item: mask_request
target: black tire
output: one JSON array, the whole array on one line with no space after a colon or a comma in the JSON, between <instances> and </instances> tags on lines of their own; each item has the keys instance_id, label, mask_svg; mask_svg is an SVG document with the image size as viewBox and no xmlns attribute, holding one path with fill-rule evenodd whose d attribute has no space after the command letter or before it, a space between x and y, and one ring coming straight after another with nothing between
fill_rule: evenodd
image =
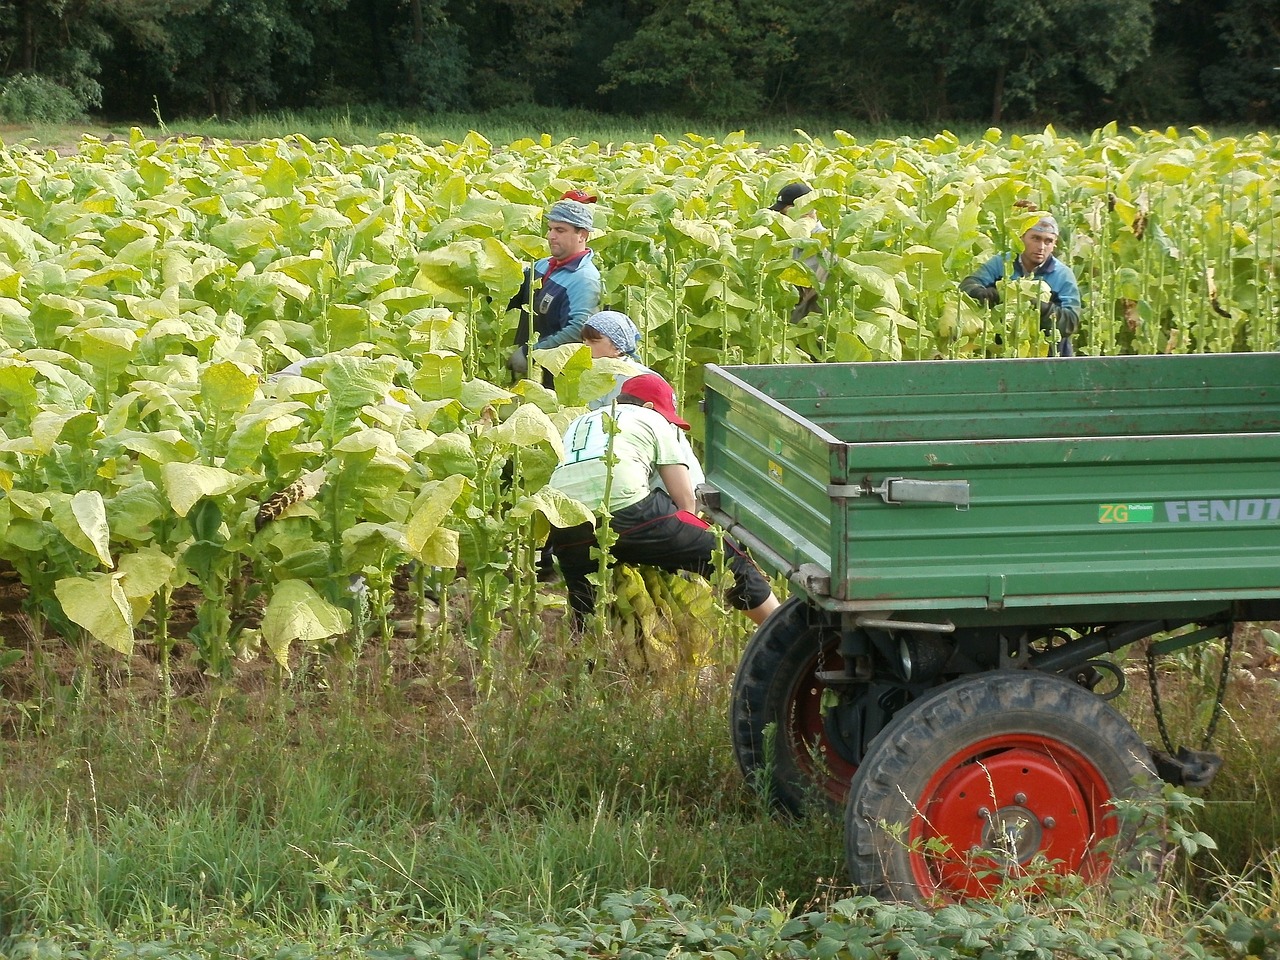
<instances>
[{"instance_id":1,"label":"black tire","mask_svg":"<svg viewBox=\"0 0 1280 960\"><path fill-rule=\"evenodd\" d=\"M747 781L767 796L774 810L798 816L816 799L837 811L842 808L854 767L833 748L823 724L822 699L826 686L814 676L817 670L840 670L844 664L838 653L839 634L825 623L820 612L799 597L790 597L761 625L748 643L735 676L731 704L731 727L735 755ZM773 725L773 737L765 736L769 725Z\"/></svg>"},{"instance_id":2,"label":"black tire","mask_svg":"<svg viewBox=\"0 0 1280 960\"><path fill-rule=\"evenodd\" d=\"M967 676L944 686L898 712L876 740L853 777L845 815L845 849L851 880L880 899L929 904L987 897L1005 877L1026 876L1024 869L1034 858L1053 862L1053 871L1099 878L1109 867L1108 847L1124 849L1131 825L1121 828L1109 801L1130 795L1154 777L1149 752L1132 726L1109 705L1085 689L1062 678L1032 671L1000 671Z\"/></svg>"}]
</instances>

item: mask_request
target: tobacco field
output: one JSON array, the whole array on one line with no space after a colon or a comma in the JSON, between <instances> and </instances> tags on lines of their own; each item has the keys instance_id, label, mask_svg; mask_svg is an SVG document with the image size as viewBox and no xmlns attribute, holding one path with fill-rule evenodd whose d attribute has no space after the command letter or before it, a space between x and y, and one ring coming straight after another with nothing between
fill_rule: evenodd
<instances>
[{"instance_id":1,"label":"tobacco field","mask_svg":"<svg viewBox=\"0 0 1280 960\"><path fill-rule=\"evenodd\" d=\"M423 654L458 636L481 654L504 631L536 647L564 600L534 576L534 559L550 523L577 523L584 508L545 489L565 423L613 381L577 346L538 358L557 374L557 391L510 377L504 361L519 315L505 311L527 263L545 254L544 209L570 187L599 194L593 240L608 305L629 313L644 332L640 358L671 380L696 431L703 365L1044 355L1047 344L1021 303L982 313L960 302L956 281L1016 238L1027 211L1052 210L1063 228L1059 254L1079 277L1085 308L1076 348L1085 355L1275 350L1280 333L1276 278L1280 150L1268 134L1217 140L1203 129L1123 132L1112 126L1080 140L1044 134L859 142L843 135L766 150L740 136L618 143L526 140L498 146L474 134L435 147L397 134L363 147L291 136L249 144L195 138L84 140L73 154L0 146L0 560L14 571L37 655L67 641L129 654L146 643L164 667L176 644L190 644L206 672L229 677L240 660L263 658L285 667L300 649L346 658L364 641L388 644L398 622L412 624L409 650ZM781 186L802 178L816 189L805 201L818 219L781 217L766 210ZM817 285L826 310L789 323L796 285ZM294 494L273 519L259 523L260 505L291 486ZM193 619L175 630L176 597L189 597ZM819 252L829 272L819 281L803 261ZM0 668L24 653L0 651Z\"/></svg>"}]
</instances>

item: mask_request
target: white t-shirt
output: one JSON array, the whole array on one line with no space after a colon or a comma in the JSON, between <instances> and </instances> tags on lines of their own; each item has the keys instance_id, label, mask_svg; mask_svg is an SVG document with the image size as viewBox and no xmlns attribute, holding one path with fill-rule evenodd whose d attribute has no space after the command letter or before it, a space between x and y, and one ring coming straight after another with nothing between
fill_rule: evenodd
<instances>
[{"instance_id":1,"label":"white t-shirt","mask_svg":"<svg viewBox=\"0 0 1280 960\"><path fill-rule=\"evenodd\" d=\"M686 463L686 453L680 445L682 431L656 411L636 405L624 404L585 413L570 423L564 434L564 457L550 479L551 486L595 510L603 508L607 484L610 513L634 504L649 496L656 484L658 466ZM616 461L611 474L605 458L609 448L611 424L613 452Z\"/></svg>"},{"instance_id":2,"label":"white t-shirt","mask_svg":"<svg viewBox=\"0 0 1280 960\"><path fill-rule=\"evenodd\" d=\"M682 429L671 425L676 432L678 445L682 453L682 461L688 468L691 487L695 492L698 486L706 482L705 474L688 438L687 433ZM660 476L654 479L654 487L666 489L665 485Z\"/></svg>"}]
</instances>

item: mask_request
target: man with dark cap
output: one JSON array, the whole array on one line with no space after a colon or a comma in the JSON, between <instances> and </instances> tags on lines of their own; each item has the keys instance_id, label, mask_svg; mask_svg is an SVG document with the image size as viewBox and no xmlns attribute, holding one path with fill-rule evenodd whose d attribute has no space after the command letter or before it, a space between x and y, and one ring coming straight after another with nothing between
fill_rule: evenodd
<instances>
[{"instance_id":1,"label":"man with dark cap","mask_svg":"<svg viewBox=\"0 0 1280 960\"><path fill-rule=\"evenodd\" d=\"M526 269L522 287L509 304L508 309L521 309L521 316L513 350L508 358L508 366L518 377L528 373L528 352L531 339L533 349L545 349L579 341L582 326L587 317L599 309L601 278L587 244L593 224L592 198L573 190L551 206L547 215L548 227L546 236L550 255ZM550 376L544 371L544 381L550 386Z\"/></svg>"},{"instance_id":2,"label":"man with dark cap","mask_svg":"<svg viewBox=\"0 0 1280 960\"><path fill-rule=\"evenodd\" d=\"M786 185L781 189L775 201L769 208L775 212L784 214L789 212L792 206L802 197L810 193L812 189L808 184L801 181L797 181Z\"/></svg>"},{"instance_id":3,"label":"man with dark cap","mask_svg":"<svg viewBox=\"0 0 1280 960\"><path fill-rule=\"evenodd\" d=\"M775 201L769 208L776 213L790 215L791 211L798 200L812 192L812 188L802 180L786 184L779 192ZM822 306L818 299L816 290L811 287L797 285L798 301L792 311L790 319L792 323L796 323L812 312L822 313ZM820 282L825 280L828 272L819 254L812 254L802 260ZM812 234L822 233L823 228L816 222L816 214L811 209L803 215L812 218L815 222ZM796 255L801 256L798 248Z\"/></svg>"},{"instance_id":4,"label":"man with dark cap","mask_svg":"<svg viewBox=\"0 0 1280 960\"><path fill-rule=\"evenodd\" d=\"M676 412L674 392L658 374L649 373L627 379L615 405L586 413L570 423L564 434L564 457L552 476L549 485L600 513L606 513L617 538L610 549L615 562L652 565L670 571L687 571L706 576L714 570L713 557L721 550L736 582L728 592L728 601L759 625L779 604L771 585L742 548L728 537L718 539L698 516L687 456L678 439L690 425ZM599 567L591 552L597 541L595 526L588 522L568 529L552 528L551 542L566 583L576 627L594 609L595 591L589 578Z\"/></svg>"},{"instance_id":5,"label":"man with dark cap","mask_svg":"<svg viewBox=\"0 0 1280 960\"><path fill-rule=\"evenodd\" d=\"M1045 282L1050 296L1040 302L1040 327L1045 334L1058 339L1053 349L1057 356L1070 357L1074 355L1071 339L1079 325L1082 300L1077 282L1071 269L1052 255L1059 239L1058 224L1052 215L1045 213L1028 229L1021 234L1022 252L1015 257L1012 252L992 257L973 274L966 277L960 283L960 291L991 308L998 305L1002 299L998 284L1007 279L1034 278Z\"/></svg>"}]
</instances>

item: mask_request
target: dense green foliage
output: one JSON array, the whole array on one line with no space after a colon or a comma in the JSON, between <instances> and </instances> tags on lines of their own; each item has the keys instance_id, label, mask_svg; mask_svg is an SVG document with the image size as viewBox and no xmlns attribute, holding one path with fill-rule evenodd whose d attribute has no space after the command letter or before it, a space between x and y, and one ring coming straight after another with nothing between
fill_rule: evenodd
<instances>
[{"instance_id":1,"label":"dense green foliage","mask_svg":"<svg viewBox=\"0 0 1280 960\"><path fill-rule=\"evenodd\" d=\"M34 74L19 74L11 77L0 86L0 116L17 123L50 124L63 124L75 119L81 114L82 106L68 89L43 76Z\"/></svg>"},{"instance_id":2,"label":"dense green foliage","mask_svg":"<svg viewBox=\"0 0 1280 960\"><path fill-rule=\"evenodd\" d=\"M1277 122L1280 110L1272 69L1280 0L1071 0L1051 5L1005 0L951 4L889 0L704 0L686 5L644 0L568 1L550 5L524 0L229 0L0 0L0 77L33 72L61 85L83 109L98 107L114 117L214 115L228 117L270 109L370 103L429 112L527 103L619 113L665 112L708 119L827 115L850 120L1029 119L1087 126L1107 122Z\"/></svg>"},{"instance_id":3,"label":"dense green foliage","mask_svg":"<svg viewBox=\"0 0 1280 960\"><path fill-rule=\"evenodd\" d=\"M572 185L600 193L594 248L603 267L604 301L629 312L645 335L640 356L673 383L695 425L703 364L1045 355L1036 302L1010 297L1000 311L978 311L962 300L955 281L1018 236L1038 208L1055 210L1088 307L1076 344L1087 354L1272 350L1277 342L1275 144L1265 135L1217 141L1201 130L1124 136L1112 126L1081 142L1047 132L1031 137L858 142L845 134L768 151L740 136L584 145L525 140L497 147L475 134L434 148L402 135L365 148L293 137L244 146L191 139L86 141L77 155L0 150L0 554L22 577L34 636L89 637L127 655L141 639L167 663L175 642L168 629L173 592L195 586L204 598L188 640L211 673L231 675L236 657L266 654L280 664L320 643L341 660L369 638L389 642L394 571L416 560L418 603L467 571L465 633L480 652L505 628L534 650L552 634L541 615L560 601L537 588L530 559L552 523L569 527L587 514L546 487L564 424L611 380L578 344L534 357L558 373L556 392L528 379L511 383L500 346L514 335L515 315L505 309L527 261L542 254L545 204ZM805 202L827 229L765 209L779 186L799 176L815 185ZM788 323L796 284L816 284L825 310ZM265 526L256 519L260 504L297 483L298 500ZM434 636L419 616L416 652L429 650L456 628L444 623ZM818 279L796 252L821 251L827 275ZM281 378L281 368L307 359L316 365Z\"/></svg>"}]
</instances>

